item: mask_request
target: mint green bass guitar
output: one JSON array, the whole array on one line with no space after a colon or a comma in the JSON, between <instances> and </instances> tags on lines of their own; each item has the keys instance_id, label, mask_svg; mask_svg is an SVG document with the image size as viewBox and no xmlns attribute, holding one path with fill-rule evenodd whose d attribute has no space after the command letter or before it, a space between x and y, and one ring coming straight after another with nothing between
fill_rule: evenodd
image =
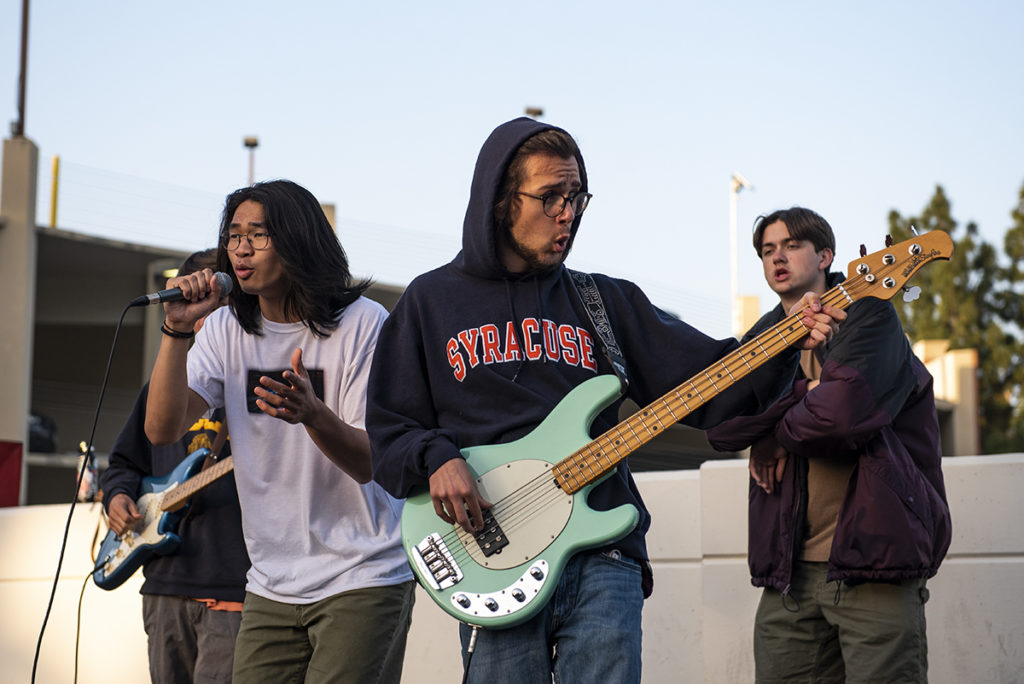
<instances>
[{"instance_id":1,"label":"mint green bass guitar","mask_svg":"<svg viewBox=\"0 0 1024 684\"><path fill-rule=\"evenodd\" d=\"M511 443L473 447L461 450L484 498L494 504L485 517L484 531L471 534L438 518L428 491L420 491L406 500L402 517L402 542L420 584L437 604L455 618L472 625L489 628L510 628L534 616L549 600L568 559L581 550L603 546L627 535L636 525L640 514L631 504L606 511L595 511L586 504L589 491L612 473L619 462L660 433L808 334L798 315L793 315L751 340L597 438L590 438L590 426L595 417L618 398L621 386L616 376L597 376L575 387L529 435ZM847 280L820 296L822 303L843 309L864 297L891 299L924 264L936 259L949 259L953 249L952 240L943 231L931 231L850 263Z\"/></svg>"}]
</instances>

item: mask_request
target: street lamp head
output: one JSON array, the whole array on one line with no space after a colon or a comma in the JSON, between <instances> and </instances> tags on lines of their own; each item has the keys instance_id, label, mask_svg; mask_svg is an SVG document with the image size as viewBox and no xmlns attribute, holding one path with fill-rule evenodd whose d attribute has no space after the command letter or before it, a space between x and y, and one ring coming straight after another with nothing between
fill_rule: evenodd
<instances>
[{"instance_id":1,"label":"street lamp head","mask_svg":"<svg viewBox=\"0 0 1024 684\"><path fill-rule=\"evenodd\" d=\"M525 114L530 117L536 119L543 116L543 109L539 107L533 107L527 106L525 109Z\"/></svg>"},{"instance_id":2,"label":"street lamp head","mask_svg":"<svg viewBox=\"0 0 1024 684\"><path fill-rule=\"evenodd\" d=\"M251 149L258 147L259 144L258 137L254 136L248 136L243 139L244 146Z\"/></svg>"},{"instance_id":3,"label":"street lamp head","mask_svg":"<svg viewBox=\"0 0 1024 684\"><path fill-rule=\"evenodd\" d=\"M753 185L743 176L737 172L733 172L730 184L732 192L738 193L742 188L753 189Z\"/></svg>"}]
</instances>

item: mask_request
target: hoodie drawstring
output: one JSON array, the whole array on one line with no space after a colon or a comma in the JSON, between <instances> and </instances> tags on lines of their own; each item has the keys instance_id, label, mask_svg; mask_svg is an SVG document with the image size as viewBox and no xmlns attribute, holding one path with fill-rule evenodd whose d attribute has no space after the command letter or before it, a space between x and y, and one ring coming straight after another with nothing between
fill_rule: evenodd
<instances>
[{"instance_id":1,"label":"hoodie drawstring","mask_svg":"<svg viewBox=\"0 0 1024 684\"><path fill-rule=\"evenodd\" d=\"M523 339L520 335L519 330L519 326L515 324L517 319L515 313L514 303L511 289L511 285L507 277L504 281L505 286L507 303L512 323L513 334L517 343L519 349L517 366L510 382L515 382L525 362L525 348Z\"/></svg>"}]
</instances>

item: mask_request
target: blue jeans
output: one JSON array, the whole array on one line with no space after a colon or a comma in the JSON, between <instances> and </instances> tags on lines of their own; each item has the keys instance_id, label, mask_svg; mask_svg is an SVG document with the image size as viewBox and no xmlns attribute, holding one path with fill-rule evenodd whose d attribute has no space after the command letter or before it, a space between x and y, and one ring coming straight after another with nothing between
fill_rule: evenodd
<instances>
[{"instance_id":1,"label":"blue jeans","mask_svg":"<svg viewBox=\"0 0 1024 684\"><path fill-rule=\"evenodd\" d=\"M639 683L641 675L641 617L643 602L640 565L637 561L611 553L583 552L570 559L548 604L529 621L508 629L496 630L480 629L469 667L469 682L483 684L562 684L604 682ZM471 627L460 625L464 665Z\"/></svg>"}]
</instances>

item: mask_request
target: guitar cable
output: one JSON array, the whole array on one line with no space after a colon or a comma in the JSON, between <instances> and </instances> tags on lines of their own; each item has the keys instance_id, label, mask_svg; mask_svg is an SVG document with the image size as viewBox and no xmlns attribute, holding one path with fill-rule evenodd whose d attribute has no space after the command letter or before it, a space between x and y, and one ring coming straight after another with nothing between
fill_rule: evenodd
<instances>
[{"instance_id":1,"label":"guitar cable","mask_svg":"<svg viewBox=\"0 0 1024 684\"><path fill-rule=\"evenodd\" d=\"M79 662L81 623L81 614L85 590L88 585L89 579L90 581L98 570L98 568L87 574L83 582L79 597L77 611L76 626L74 669L73 682L76 684L77 681Z\"/></svg>"},{"instance_id":2,"label":"guitar cable","mask_svg":"<svg viewBox=\"0 0 1024 684\"><path fill-rule=\"evenodd\" d=\"M469 670L477 639L480 627L475 625L469 625L472 629L467 649L467 654L462 681L462 684L466 684L468 680Z\"/></svg>"},{"instance_id":3,"label":"guitar cable","mask_svg":"<svg viewBox=\"0 0 1024 684\"><path fill-rule=\"evenodd\" d=\"M64 558L71 523L84 475L94 459L94 440L103 399L108 382L120 330L125 316L132 305L128 304L122 312L117 324L100 390L99 396L88 442L79 472L64 531L54 579L35 650L30 683L35 684L39 657L43 638L53 604L60 577L60 573ZM95 567L92 572L88 573L79 598L77 630L80 630L82 598L88 581L96 572ZM78 655L78 634L76 630L75 659L75 680L77 683Z\"/></svg>"}]
</instances>

